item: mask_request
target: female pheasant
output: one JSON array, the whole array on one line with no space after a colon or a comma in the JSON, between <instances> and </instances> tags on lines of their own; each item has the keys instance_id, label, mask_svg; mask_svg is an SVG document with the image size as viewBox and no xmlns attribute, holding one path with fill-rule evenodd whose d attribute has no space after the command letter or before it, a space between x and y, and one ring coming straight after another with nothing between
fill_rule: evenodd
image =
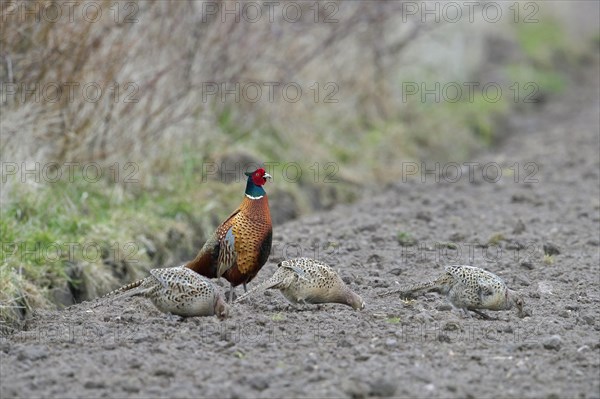
<instances>
[{"instance_id":1,"label":"female pheasant","mask_svg":"<svg viewBox=\"0 0 600 399\"><path fill-rule=\"evenodd\" d=\"M111 301L119 298L140 295L150 299L161 312L187 317L216 315L222 319L228 316L229 309L222 295L210 280L180 265L180 267L154 269L150 270L150 275L146 278L124 286L106 295L105 297L116 295Z\"/></svg>"},{"instance_id":2,"label":"female pheasant","mask_svg":"<svg viewBox=\"0 0 600 399\"><path fill-rule=\"evenodd\" d=\"M453 265L445 267L445 274L436 279L383 293L378 296L382 297L398 293L406 295L421 291L436 290L447 296L448 300L455 306L463 310L465 314L469 316L468 309L485 318L490 318L478 309L499 310L508 310L517 306L519 318L525 315L523 311L524 302L521 296L515 291L509 289L501 278L492 273L477 267L458 265Z\"/></svg>"},{"instance_id":3,"label":"female pheasant","mask_svg":"<svg viewBox=\"0 0 600 399\"><path fill-rule=\"evenodd\" d=\"M285 297L293 304L302 303L316 304L323 303L340 303L350 306L355 310L364 308L365 304L361 297L350 289L333 269L324 263L308 258L297 258L281 262L277 265L278 269L273 276L249 292L239 297L236 302L242 301L249 296L272 288L280 290Z\"/></svg>"},{"instance_id":4,"label":"female pheasant","mask_svg":"<svg viewBox=\"0 0 600 399\"><path fill-rule=\"evenodd\" d=\"M204 276L211 278L218 278L223 277L230 282L231 288L228 301L232 301L234 288L242 283L246 292L246 284L251 281L266 262L270 254L272 241L272 225L267 196L265 191L262 187L270 176L262 167L251 173L245 173L248 177L244 198L240 206L221 224L207 241L194 259L184 266Z\"/></svg>"}]
</instances>

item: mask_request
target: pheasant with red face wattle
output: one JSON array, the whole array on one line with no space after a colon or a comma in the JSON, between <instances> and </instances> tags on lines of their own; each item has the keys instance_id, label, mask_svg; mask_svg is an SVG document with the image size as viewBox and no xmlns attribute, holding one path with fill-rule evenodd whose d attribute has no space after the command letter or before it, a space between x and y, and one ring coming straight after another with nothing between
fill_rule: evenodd
<instances>
[{"instance_id":1,"label":"pheasant with red face wattle","mask_svg":"<svg viewBox=\"0 0 600 399\"><path fill-rule=\"evenodd\" d=\"M232 284L228 301L232 301L234 288L242 283L246 292L246 284L252 280L266 262L271 251L272 237L272 226L267 196L265 191L262 187L270 176L262 167L253 172L245 174L248 176L244 199L241 204L216 230L203 246L194 260L190 261L185 266L200 274L210 278L224 278Z\"/></svg>"}]
</instances>

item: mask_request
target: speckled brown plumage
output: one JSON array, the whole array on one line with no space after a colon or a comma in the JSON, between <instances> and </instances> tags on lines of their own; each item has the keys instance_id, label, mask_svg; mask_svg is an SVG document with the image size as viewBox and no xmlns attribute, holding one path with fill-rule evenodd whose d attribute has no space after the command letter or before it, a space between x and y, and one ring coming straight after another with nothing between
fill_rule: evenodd
<instances>
[{"instance_id":1,"label":"speckled brown plumage","mask_svg":"<svg viewBox=\"0 0 600 399\"><path fill-rule=\"evenodd\" d=\"M361 297L350 289L333 269L324 263L308 258L297 258L281 262L273 276L252 290L238 298L236 302L242 301L248 297L269 289L278 289L292 304L305 303L313 304L326 303L341 303L357 309L363 309L365 305Z\"/></svg>"},{"instance_id":2,"label":"speckled brown plumage","mask_svg":"<svg viewBox=\"0 0 600 399\"><path fill-rule=\"evenodd\" d=\"M216 315L221 318L228 316L228 307L222 295L210 280L183 266L178 267L155 269L151 270L148 277L122 287L106 295L106 297L114 296L111 301L123 297L140 295L150 299L161 312L187 317L194 316L205 316Z\"/></svg>"},{"instance_id":3,"label":"speckled brown plumage","mask_svg":"<svg viewBox=\"0 0 600 399\"><path fill-rule=\"evenodd\" d=\"M241 204L216 230L203 246L194 260L190 262L185 266L209 278L216 278L223 277L230 282L232 288L241 284L246 288L246 284L252 280L266 262L270 253L272 240L272 226L267 195L261 187L269 176L263 169L259 169L249 175L244 199Z\"/></svg>"},{"instance_id":4,"label":"speckled brown plumage","mask_svg":"<svg viewBox=\"0 0 600 399\"><path fill-rule=\"evenodd\" d=\"M467 314L469 309L485 317L478 309L497 310L508 310L516 306L520 316L524 315L523 310L524 303L522 297L516 292L508 288L501 278L490 272L477 267L461 265L453 265L445 267L445 273L436 279L382 293L378 296L386 296L398 293L405 295L423 291L436 290L447 296L448 300L455 306L461 309Z\"/></svg>"}]
</instances>

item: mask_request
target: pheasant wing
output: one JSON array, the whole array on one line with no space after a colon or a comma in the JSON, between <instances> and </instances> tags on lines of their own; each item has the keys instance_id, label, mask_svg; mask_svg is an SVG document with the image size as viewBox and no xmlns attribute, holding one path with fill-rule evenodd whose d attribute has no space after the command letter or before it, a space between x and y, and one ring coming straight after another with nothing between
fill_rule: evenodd
<instances>
[{"instance_id":1,"label":"pheasant wing","mask_svg":"<svg viewBox=\"0 0 600 399\"><path fill-rule=\"evenodd\" d=\"M167 289L169 288L168 269L166 268L161 268L159 269L151 269L150 272L151 276L155 278L155 280L159 282L163 288L163 289Z\"/></svg>"},{"instance_id":2,"label":"pheasant wing","mask_svg":"<svg viewBox=\"0 0 600 399\"><path fill-rule=\"evenodd\" d=\"M221 277L224 273L235 265L237 261L237 254L235 246L235 238L233 225L227 229L227 231L220 240L218 259L217 277Z\"/></svg>"},{"instance_id":3,"label":"pheasant wing","mask_svg":"<svg viewBox=\"0 0 600 399\"><path fill-rule=\"evenodd\" d=\"M478 282L478 287L479 295L482 300L486 297L488 297L494 295L494 290L490 282L485 279L480 278L476 281Z\"/></svg>"},{"instance_id":4,"label":"pheasant wing","mask_svg":"<svg viewBox=\"0 0 600 399\"><path fill-rule=\"evenodd\" d=\"M279 266L287 269L290 270L295 273L298 277L303 279L307 282L311 280L307 275L303 269L287 261L284 265L282 261Z\"/></svg>"}]
</instances>

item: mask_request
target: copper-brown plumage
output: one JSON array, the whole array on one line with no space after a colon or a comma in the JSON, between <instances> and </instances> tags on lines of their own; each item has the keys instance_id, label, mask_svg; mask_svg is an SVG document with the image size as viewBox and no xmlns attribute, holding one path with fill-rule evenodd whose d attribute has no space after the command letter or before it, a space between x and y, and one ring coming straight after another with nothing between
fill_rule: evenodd
<instances>
[{"instance_id":1,"label":"copper-brown plumage","mask_svg":"<svg viewBox=\"0 0 600 399\"><path fill-rule=\"evenodd\" d=\"M241 284L246 288L246 284L251 281L266 262L270 253L272 240L272 226L267 195L262 186L270 176L263 169L259 169L248 175L248 181L244 198L241 204L216 230L203 246L194 260L190 261L186 266L200 274L210 278L224 277L231 284L232 288Z\"/></svg>"}]
</instances>

